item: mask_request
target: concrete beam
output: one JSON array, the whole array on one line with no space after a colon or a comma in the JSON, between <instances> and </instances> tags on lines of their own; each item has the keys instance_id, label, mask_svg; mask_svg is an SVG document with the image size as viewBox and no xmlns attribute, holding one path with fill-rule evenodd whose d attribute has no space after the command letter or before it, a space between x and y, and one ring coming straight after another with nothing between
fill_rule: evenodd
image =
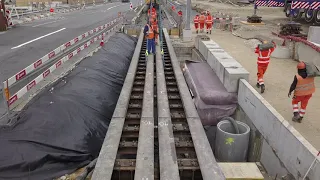
<instances>
[{"instance_id":1,"label":"concrete beam","mask_svg":"<svg viewBox=\"0 0 320 180\"><path fill-rule=\"evenodd\" d=\"M144 90L143 102L142 113L140 123L138 145L136 163L135 175L135 179L154 179L154 55L149 55L146 64L146 72Z\"/></svg>"},{"instance_id":2,"label":"concrete beam","mask_svg":"<svg viewBox=\"0 0 320 180\"><path fill-rule=\"evenodd\" d=\"M175 53L171 43L171 41L166 29L163 29L165 39L167 43L168 50L170 55L171 61L174 71L175 76L177 81L180 94L185 110L188 124L194 145L201 172L202 174L203 180L224 180L226 179L221 169L218 165L212 151L211 147L207 138L205 132L194 104L191 97L188 87L186 83Z\"/></svg>"},{"instance_id":3,"label":"concrete beam","mask_svg":"<svg viewBox=\"0 0 320 180\"><path fill-rule=\"evenodd\" d=\"M169 104L167 93L167 89L166 87L164 70L161 52L159 45L156 48L157 56L156 54L157 80L157 97L158 119L158 126L159 148L160 172L160 179L180 180L179 172L176 153L174 137L173 133L171 117L170 113Z\"/></svg>"}]
</instances>

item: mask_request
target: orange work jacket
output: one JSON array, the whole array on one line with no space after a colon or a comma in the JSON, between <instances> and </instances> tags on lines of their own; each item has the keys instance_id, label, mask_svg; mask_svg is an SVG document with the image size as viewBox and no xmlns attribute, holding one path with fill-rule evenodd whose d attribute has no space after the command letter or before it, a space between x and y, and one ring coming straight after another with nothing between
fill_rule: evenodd
<instances>
[{"instance_id":1,"label":"orange work jacket","mask_svg":"<svg viewBox=\"0 0 320 180\"><path fill-rule=\"evenodd\" d=\"M200 15L199 19L199 23L204 24L205 22L205 16L204 15Z\"/></svg>"},{"instance_id":2,"label":"orange work jacket","mask_svg":"<svg viewBox=\"0 0 320 180\"><path fill-rule=\"evenodd\" d=\"M309 77L305 78L305 79L301 77L301 76L297 74L296 76L297 80L297 84L294 93L295 96L302 96L309 95L315 92L315 90L314 77Z\"/></svg>"},{"instance_id":3,"label":"orange work jacket","mask_svg":"<svg viewBox=\"0 0 320 180\"><path fill-rule=\"evenodd\" d=\"M148 23L148 39L154 39L155 35L154 36L154 31L152 27L152 25L151 27Z\"/></svg>"},{"instance_id":4,"label":"orange work jacket","mask_svg":"<svg viewBox=\"0 0 320 180\"><path fill-rule=\"evenodd\" d=\"M213 20L211 15L207 15L209 16L206 16L206 24L213 24Z\"/></svg>"},{"instance_id":5,"label":"orange work jacket","mask_svg":"<svg viewBox=\"0 0 320 180\"><path fill-rule=\"evenodd\" d=\"M199 22L199 16L195 16L193 22L194 20L194 24L198 24Z\"/></svg>"},{"instance_id":6,"label":"orange work jacket","mask_svg":"<svg viewBox=\"0 0 320 180\"><path fill-rule=\"evenodd\" d=\"M270 58L271 54L274 50L276 48L276 44L274 42L274 47L269 49L270 50L266 50L260 51L259 47L256 47L255 52L256 53L258 54L257 64L260 66L268 66L269 62L270 62Z\"/></svg>"}]
</instances>

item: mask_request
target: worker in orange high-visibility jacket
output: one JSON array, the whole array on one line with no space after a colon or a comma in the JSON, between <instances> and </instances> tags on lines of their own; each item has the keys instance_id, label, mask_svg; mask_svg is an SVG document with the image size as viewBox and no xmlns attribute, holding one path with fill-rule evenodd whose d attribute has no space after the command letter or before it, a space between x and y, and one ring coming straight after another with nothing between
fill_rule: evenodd
<instances>
[{"instance_id":1,"label":"worker in orange high-visibility jacket","mask_svg":"<svg viewBox=\"0 0 320 180\"><path fill-rule=\"evenodd\" d=\"M194 26L196 30L196 33L198 33L199 23L199 15L197 14L194 18L193 22L194 20Z\"/></svg>"},{"instance_id":2,"label":"worker in orange high-visibility jacket","mask_svg":"<svg viewBox=\"0 0 320 180\"><path fill-rule=\"evenodd\" d=\"M152 25L152 29L156 32L155 35L155 44L159 43L158 42L158 33L157 35L158 29L158 23L156 17L154 20L153 18Z\"/></svg>"},{"instance_id":3,"label":"worker in orange high-visibility jacket","mask_svg":"<svg viewBox=\"0 0 320 180\"><path fill-rule=\"evenodd\" d=\"M153 7L152 6L151 13L152 11L151 15L156 14L156 9ZM150 7L148 10L148 16L150 16Z\"/></svg>"},{"instance_id":4,"label":"worker in orange high-visibility jacket","mask_svg":"<svg viewBox=\"0 0 320 180\"><path fill-rule=\"evenodd\" d=\"M200 27L198 28L200 28L200 32L203 32L204 27L206 18L203 12L202 12L199 18L199 23Z\"/></svg>"},{"instance_id":5,"label":"worker in orange high-visibility jacket","mask_svg":"<svg viewBox=\"0 0 320 180\"><path fill-rule=\"evenodd\" d=\"M153 54L155 53L155 43L154 39L155 37L155 33L152 27L151 23L149 23L145 26L144 31L145 36L146 34L147 42L147 48L146 55Z\"/></svg>"},{"instance_id":6,"label":"worker in orange high-visibility jacket","mask_svg":"<svg viewBox=\"0 0 320 180\"><path fill-rule=\"evenodd\" d=\"M309 99L311 98L313 93L315 92L315 88L314 77L308 77L307 75L306 66L304 62L299 62L297 66L298 72L294 77L294 79L289 90L288 97L290 97L292 92L293 91L294 91L294 95L292 99L293 113L293 117L292 119L293 121L301 123L302 120L306 112L306 108L308 104ZM301 104L300 111L298 105L299 101L301 103L300 106Z\"/></svg>"},{"instance_id":7,"label":"worker in orange high-visibility jacket","mask_svg":"<svg viewBox=\"0 0 320 180\"><path fill-rule=\"evenodd\" d=\"M265 89L264 78L263 80L264 74L265 74L268 67L270 61L270 57L276 47L276 45L272 40L274 47L271 48L266 50L260 50L258 45L256 48L254 52L258 54L257 65L257 85L255 85L259 88L261 88L261 93L264 93ZM267 41L263 41L264 45L265 44L269 43Z\"/></svg>"},{"instance_id":8,"label":"worker in orange high-visibility jacket","mask_svg":"<svg viewBox=\"0 0 320 180\"><path fill-rule=\"evenodd\" d=\"M206 21L206 29L207 35L210 31L210 35L211 34L213 22L213 19L210 13L211 12L207 12Z\"/></svg>"}]
</instances>

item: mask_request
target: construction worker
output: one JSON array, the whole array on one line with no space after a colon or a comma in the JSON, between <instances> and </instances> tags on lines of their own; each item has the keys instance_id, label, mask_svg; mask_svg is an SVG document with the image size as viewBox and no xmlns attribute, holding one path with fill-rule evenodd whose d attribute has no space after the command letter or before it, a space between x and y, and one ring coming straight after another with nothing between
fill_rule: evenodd
<instances>
[{"instance_id":1,"label":"construction worker","mask_svg":"<svg viewBox=\"0 0 320 180\"><path fill-rule=\"evenodd\" d=\"M208 34L210 30L210 35L211 33L213 23L213 19L209 11L207 11L206 22L206 30L207 34Z\"/></svg>"},{"instance_id":2,"label":"construction worker","mask_svg":"<svg viewBox=\"0 0 320 180\"><path fill-rule=\"evenodd\" d=\"M146 55L147 55L154 53L155 53L155 42L154 37L155 39L155 33L150 22L145 26L144 31L145 36L146 34L147 42L147 48Z\"/></svg>"},{"instance_id":3,"label":"construction worker","mask_svg":"<svg viewBox=\"0 0 320 180\"><path fill-rule=\"evenodd\" d=\"M153 6L151 9L151 15L152 15L156 14L156 10ZM148 10L148 16L150 16L150 7Z\"/></svg>"},{"instance_id":4,"label":"construction worker","mask_svg":"<svg viewBox=\"0 0 320 180\"><path fill-rule=\"evenodd\" d=\"M199 15L197 14L194 18L194 26L196 30L197 35L198 34L199 22Z\"/></svg>"},{"instance_id":5,"label":"construction worker","mask_svg":"<svg viewBox=\"0 0 320 180\"><path fill-rule=\"evenodd\" d=\"M158 29L158 23L156 18L154 18L152 22L152 27L155 32L155 44L157 44L158 38L158 33L157 35Z\"/></svg>"},{"instance_id":6,"label":"construction worker","mask_svg":"<svg viewBox=\"0 0 320 180\"><path fill-rule=\"evenodd\" d=\"M265 50L260 50L259 45L256 47L255 52L256 53L258 54L257 63L257 82L256 86L259 88L261 88L261 93L264 93L265 89L265 86L263 77L268 67L268 66L270 59L271 54L274 50L276 48L276 44L272 41L273 45L273 47ZM269 43L268 41L263 41L264 46L265 45Z\"/></svg>"},{"instance_id":7,"label":"construction worker","mask_svg":"<svg viewBox=\"0 0 320 180\"><path fill-rule=\"evenodd\" d=\"M302 119L305 114L309 99L313 96L312 95L315 91L314 77L307 77L306 64L303 62L299 62L297 66L298 73L295 75L289 91L288 96L289 98L291 95L292 91L294 91L294 95L292 99L293 113L294 114L292 120L293 121L301 123ZM301 104L300 111L298 105L299 101L301 103L300 106Z\"/></svg>"},{"instance_id":8,"label":"construction worker","mask_svg":"<svg viewBox=\"0 0 320 180\"><path fill-rule=\"evenodd\" d=\"M202 12L199 18L200 32L203 32L204 27L205 23L205 18L206 20L204 13L205 12Z\"/></svg>"}]
</instances>

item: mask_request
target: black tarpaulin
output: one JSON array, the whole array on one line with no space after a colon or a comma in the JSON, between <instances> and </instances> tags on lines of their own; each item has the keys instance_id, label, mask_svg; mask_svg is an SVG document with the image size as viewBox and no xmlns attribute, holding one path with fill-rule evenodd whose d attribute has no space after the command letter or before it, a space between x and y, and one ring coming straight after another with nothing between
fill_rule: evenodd
<instances>
[{"instance_id":1,"label":"black tarpaulin","mask_svg":"<svg viewBox=\"0 0 320 180\"><path fill-rule=\"evenodd\" d=\"M137 39L120 33L116 33L109 40L104 47L91 57L84 60L68 75L60 80L54 85L35 97L24 109L20 114L15 124L10 127L0 128L0 179L39 180L52 179L70 173L87 164L98 156L111 118L116 104L133 55Z\"/></svg>"}]
</instances>

